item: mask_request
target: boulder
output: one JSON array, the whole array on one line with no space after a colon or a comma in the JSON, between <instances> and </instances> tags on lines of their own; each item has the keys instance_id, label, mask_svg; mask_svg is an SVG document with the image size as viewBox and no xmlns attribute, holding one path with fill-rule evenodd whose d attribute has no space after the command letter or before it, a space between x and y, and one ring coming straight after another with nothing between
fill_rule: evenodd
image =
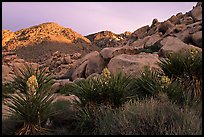
<instances>
[{"instance_id":1,"label":"boulder","mask_svg":"<svg viewBox=\"0 0 204 137\"><path fill-rule=\"evenodd\" d=\"M127 46L115 48L111 47L110 48L106 48L102 49L100 53L103 58L106 59L110 59L118 55L122 54L126 54L133 55L139 53L139 51L140 47L135 47L134 45L132 46Z\"/></svg>"},{"instance_id":2,"label":"boulder","mask_svg":"<svg viewBox=\"0 0 204 137\"><path fill-rule=\"evenodd\" d=\"M73 103L75 99L77 101L80 102L80 100L77 96L73 95L66 96L64 95L57 94L56 93L55 98L52 103L59 101L71 101L69 102Z\"/></svg>"},{"instance_id":3,"label":"boulder","mask_svg":"<svg viewBox=\"0 0 204 137\"><path fill-rule=\"evenodd\" d=\"M179 20L181 18L185 15L183 15L182 12L180 12L176 14L176 18L177 16Z\"/></svg>"},{"instance_id":4,"label":"boulder","mask_svg":"<svg viewBox=\"0 0 204 137\"><path fill-rule=\"evenodd\" d=\"M72 59L78 60L76 59L78 59L82 56L81 53L77 53L79 52L75 53L72 55Z\"/></svg>"},{"instance_id":5,"label":"boulder","mask_svg":"<svg viewBox=\"0 0 204 137\"><path fill-rule=\"evenodd\" d=\"M176 34L174 33L176 37L183 41L184 43L189 44L193 44L194 46L194 43L192 39L192 34L193 34L199 31L202 31L202 22L198 21L200 22L192 23L194 24L185 25L183 29L181 30L183 31L181 31Z\"/></svg>"},{"instance_id":6,"label":"boulder","mask_svg":"<svg viewBox=\"0 0 204 137\"><path fill-rule=\"evenodd\" d=\"M108 47L110 48L105 48L100 51L101 56L105 59L109 59L113 57L114 56L113 53L117 50L121 48Z\"/></svg>"},{"instance_id":7,"label":"boulder","mask_svg":"<svg viewBox=\"0 0 204 137\"><path fill-rule=\"evenodd\" d=\"M158 19L153 19L151 27L152 27L159 23Z\"/></svg>"},{"instance_id":8,"label":"boulder","mask_svg":"<svg viewBox=\"0 0 204 137\"><path fill-rule=\"evenodd\" d=\"M92 74L93 73L101 73L102 70L105 66L106 65L104 60L99 52L95 51L92 52L86 55L82 58L78 60L77 61L74 65L73 70L74 68L74 71L71 77L72 77L72 80L75 80L77 78L85 78Z\"/></svg>"},{"instance_id":9,"label":"boulder","mask_svg":"<svg viewBox=\"0 0 204 137\"><path fill-rule=\"evenodd\" d=\"M55 82L51 87L51 91L53 92L57 92L55 91L60 87L60 83L59 82Z\"/></svg>"},{"instance_id":10,"label":"boulder","mask_svg":"<svg viewBox=\"0 0 204 137\"><path fill-rule=\"evenodd\" d=\"M129 46L134 47L139 49L144 48L145 43L148 41L151 36L146 36L145 38L137 40L137 41L134 42Z\"/></svg>"},{"instance_id":11,"label":"boulder","mask_svg":"<svg viewBox=\"0 0 204 137\"><path fill-rule=\"evenodd\" d=\"M82 58L78 60L71 66L71 70L72 70L74 71L71 77L72 77L72 80L77 79L75 78L85 77L85 72L87 64L89 59L99 54L97 51L94 51L86 55Z\"/></svg>"},{"instance_id":12,"label":"boulder","mask_svg":"<svg viewBox=\"0 0 204 137\"><path fill-rule=\"evenodd\" d=\"M101 73L106 64L105 60L103 58L100 53L97 53L97 54L89 58L88 60L87 67L86 65L85 77L87 77L92 74L95 73Z\"/></svg>"},{"instance_id":13,"label":"boulder","mask_svg":"<svg viewBox=\"0 0 204 137\"><path fill-rule=\"evenodd\" d=\"M185 24L188 25L194 23L194 21L192 17L190 16L185 16L179 20L181 24Z\"/></svg>"},{"instance_id":14,"label":"boulder","mask_svg":"<svg viewBox=\"0 0 204 137\"><path fill-rule=\"evenodd\" d=\"M178 24L176 25L170 29L168 29L163 37L170 36L177 36L178 33L184 33L181 31L183 31L188 27L184 24Z\"/></svg>"},{"instance_id":15,"label":"boulder","mask_svg":"<svg viewBox=\"0 0 204 137\"><path fill-rule=\"evenodd\" d=\"M197 32L192 35L192 39L193 41L196 45L197 46L201 48L202 48L202 31L199 31Z\"/></svg>"},{"instance_id":16,"label":"boulder","mask_svg":"<svg viewBox=\"0 0 204 137\"><path fill-rule=\"evenodd\" d=\"M137 76L138 75L143 71L145 66L149 66L151 68L149 69L158 70L160 69L158 65L154 63L159 62L158 56L157 54L143 53L139 53L141 54L133 55L128 55L124 54L116 56L117 57L112 58L108 64L108 68L110 72L114 75L120 72L122 72L126 74L127 75Z\"/></svg>"},{"instance_id":17,"label":"boulder","mask_svg":"<svg viewBox=\"0 0 204 137\"><path fill-rule=\"evenodd\" d=\"M85 78L85 74L86 68L88 61L86 60L76 68L73 73L71 77L72 80L75 80L77 78Z\"/></svg>"},{"instance_id":18,"label":"boulder","mask_svg":"<svg viewBox=\"0 0 204 137\"><path fill-rule=\"evenodd\" d=\"M201 5L199 6L200 5L197 6L191 10L190 14L196 23L197 20L198 21L202 20L202 9Z\"/></svg>"},{"instance_id":19,"label":"boulder","mask_svg":"<svg viewBox=\"0 0 204 137\"><path fill-rule=\"evenodd\" d=\"M22 63L14 62L13 65L14 74L17 75L21 76L22 75L20 71L18 70L20 69L24 69L25 67L25 63Z\"/></svg>"},{"instance_id":20,"label":"boulder","mask_svg":"<svg viewBox=\"0 0 204 137\"><path fill-rule=\"evenodd\" d=\"M150 36L156 33L158 33L158 27L159 27L161 23L160 22L159 23L157 19L153 19L152 24L148 30L147 31L147 36Z\"/></svg>"},{"instance_id":21,"label":"boulder","mask_svg":"<svg viewBox=\"0 0 204 137\"><path fill-rule=\"evenodd\" d=\"M189 48L194 48L200 50L198 51L202 51L202 49L194 46L192 45L187 44L183 42L179 39L175 37L167 36L169 37L167 37L163 39L158 43L161 48L160 49L158 53L159 56L162 57L167 57L168 54L172 52L177 52L181 50L181 49L185 50L189 50Z\"/></svg>"},{"instance_id":22,"label":"boulder","mask_svg":"<svg viewBox=\"0 0 204 137\"><path fill-rule=\"evenodd\" d=\"M158 41L161 39L160 35L156 34L154 35L153 35L150 37L149 38L144 45L144 48L147 48L153 45Z\"/></svg>"},{"instance_id":23,"label":"boulder","mask_svg":"<svg viewBox=\"0 0 204 137\"><path fill-rule=\"evenodd\" d=\"M16 75L10 74L7 75L3 77L2 78L2 82L3 84L6 83L14 81L13 77Z\"/></svg>"},{"instance_id":24,"label":"boulder","mask_svg":"<svg viewBox=\"0 0 204 137\"><path fill-rule=\"evenodd\" d=\"M173 15L173 17L172 15L170 19L168 19L171 23L176 24L180 23L179 22L179 18L177 16Z\"/></svg>"},{"instance_id":25,"label":"boulder","mask_svg":"<svg viewBox=\"0 0 204 137\"><path fill-rule=\"evenodd\" d=\"M163 22L158 26L158 31L161 32L163 33L161 34L165 34L167 30L172 28L174 25L173 23L172 23L168 20Z\"/></svg>"},{"instance_id":26,"label":"boulder","mask_svg":"<svg viewBox=\"0 0 204 137\"><path fill-rule=\"evenodd\" d=\"M72 62L71 57L72 56L68 55L63 58L65 63L63 64L68 64Z\"/></svg>"},{"instance_id":27,"label":"boulder","mask_svg":"<svg viewBox=\"0 0 204 137\"><path fill-rule=\"evenodd\" d=\"M140 39L145 37L146 35L147 37L147 32L150 27L148 26L150 25L145 25L147 26L144 26L138 29L131 34L131 36L137 39Z\"/></svg>"}]
</instances>

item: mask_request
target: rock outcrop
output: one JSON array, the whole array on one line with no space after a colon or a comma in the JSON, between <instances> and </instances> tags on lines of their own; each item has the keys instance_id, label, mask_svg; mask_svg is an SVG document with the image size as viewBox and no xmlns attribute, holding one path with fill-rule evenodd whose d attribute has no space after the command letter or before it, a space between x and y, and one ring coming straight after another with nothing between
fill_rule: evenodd
<instances>
[{"instance_id":1,"label":"rock outcrop","mask_svg":"<svg viewBox=\"0 0 204 137\"><path fill-rule=\"evenodd\" d=\"M159 70L159 67L155 64L160 61L157 54L143 53L139 53L141 54L134 55L130 55L122 54L115 57L111 59L109 63L108 64L108 68L112 74L116 74L120 72L120 71L126 74L127 75L137 76L138 75L144 70L144 67L150 67L150 69L157 70Z\"/></svg>"},{"instance_id":2,"label":"rock outcrop","mask_svg":"<svg viewBox=\"0 0 204 137\"><path fill-rule=\"evenodd\" d=\"M202 52L202 3L198 2L196 6L192 8L189 12L172 15L169 19L162 21L158 21L158 19L153 19L152 24L143 26L139 28L132 33L128 32L117 34L110 31L103 31L85 36L85 37L69 28L65 28L55 23L49 22L34 26L14 32L7 30L2 30L2 48L3 52L2 57L2 72L3 82L11 80L11 78L17 70L16 68L20 66L24 63L32 64L34 67L39 66L46 69L47 72L50 72L55 75L57 80L53 88L61 86L72 81L77 81L81 79L88 78L100 74L102 70L106 67L114 74L118 71L122 71L127 74L134 75L138 75L143 70L146 65L153 69L158 69L158 67L155 63L159 61L160 58L165 58L170 52L177 52L182 49L187 50L190 48L194 48Z\"/></svg>"}]
</instances>

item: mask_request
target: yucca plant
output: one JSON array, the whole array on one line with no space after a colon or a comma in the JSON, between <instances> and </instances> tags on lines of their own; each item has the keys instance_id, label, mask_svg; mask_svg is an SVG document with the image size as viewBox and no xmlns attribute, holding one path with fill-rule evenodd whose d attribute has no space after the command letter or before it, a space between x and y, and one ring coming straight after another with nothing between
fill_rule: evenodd
<instances>
[{"instance_id":1,"label":"yucca plant","mask_svg":"<svg viewBox=\"0 0 204 137\"><path fill-rule=\"evenodd\" d=\"M195 89L194 84L192 80L189 80L178 78L175 80L166 87L165 87L163 91L166 93L167 93L168 97L174 102L181 106L189 105L190 106L195 106L200 103L201 103L202 99L202 97L201 93L202 89Z\"/></svg>"},{"instance_id":2,"label":"yucca plant","mask_svg":"<svg viewBox=\"0 0 204 137\"><path fill-rule=\"evenodd\" d=\"M8 101L4 104L9 108L8 111L8 116L13 115L15 115L18 119L23 121L24 123L22 127L15 133L18 135L26 135L39 134L45 129L43 128L42 127L42 122L48 118L49 114L47 114L47 113L50 107L50 105L54 98L52 93L51 93L49 89L53 82L52 83L52 78L51 74L47 74L45 73L45 69L39 69L38 66L36 70L31 66L29 66L25 64L23 68L19 68L20 74L16 74L14 78L14 82L10 84L12 84L15 88L16 90L15 94L12 94L8 95Z\"/></svg>"},{"instance_id":3,"label":"yucca plant","mask_svg":"<svg viewBox=\"0 0 204 137\"><path fill-rule=\"evenodd\" d=\"M147 67L145 67L143 72L141 72L141 74L137 77L135 78L134 87L134 92L135 96L136 96L141 99L141 98L145 99L143 98L154 96L156 96L160 91L161 93L162 89L163 83L162 85L161 78L162 74L156 71L152 71Z\"/></svg>"},{"instance_id":4,"label":"yucca plant","mask_svg":"<svg viewBox=\"0 0 204 137\"><path fill-rule=\"evenodd\" d=\"M202 78L202 52L199 52L198 50L191 48L187 51L181 50L177 53L173 53L168 56L168 58L164 58L160 59L160 63L159 61L158 64L167 76L170 77L176 78L179 77L186 77L192 79L197 78L195 79L201 80Z\"/></svg>"},{"instance_id":5,"label":"yucca plant","mask_svg":"<svg viewBox=\"0 0 204 137\"><path fill-rule=\"evenodd\" d=\"M111 105L115 107L117 107L121 105L126 101L133 95L131 95L133 88L133 82L132 78L121 73L119 73L115 76L111 75L108 69L104 69L104 70L100 77L91 79L82 80L73 84L70 84L67 88L68 93L70 93L76 95L81 101L83 105L90 104L100 104Z\"/></svg>"},{"instance_id":6,"label":"yucca plant","mask_svg":"<svg viewBox=\"0 0 204 137\"><path fill-rule=\"evenodd\" d=\"M165 74L166 76L170 77L174 81L166 90L170 98L183 98L183 99L179 100L185 104L193 104L193 103L201 101L202 81L202 53L195 49L191 48L187 51L181 50L177 53L173 53L168 56L168 58L166 58L160 59L160 63L159 61L158 64L161 68ZM185 100L186 103L183 102ZM177 99L175 100L180 101Z\"/></svg>"}]
</instances>

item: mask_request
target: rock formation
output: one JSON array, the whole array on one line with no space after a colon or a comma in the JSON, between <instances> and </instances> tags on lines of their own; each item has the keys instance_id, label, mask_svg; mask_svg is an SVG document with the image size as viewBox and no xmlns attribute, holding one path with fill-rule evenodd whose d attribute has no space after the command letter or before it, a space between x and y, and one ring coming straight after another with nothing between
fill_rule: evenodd
<instances>
[{"instance_id":1,"label":"rock formation","mask_svg":"<svg viewBox=\"0 0 204 137\"><path fill-rule=\"evenodd\" d=\"M133 32L127 32L120 34L116 34L110 31L103 31L93 34L84 37L76 32L68 28L65 28L55 23L45 23L14 32L7 30L2 30L2 63L2 73L3 81L9 80L16 70L15 68L22 65L22 63L26 63L33 64L34 66L38 65L41 67L46 67L48 72L50 72L56 76L56 82L54 88L74 80L76 81L85 78L89 78L93 76L97 76L106 66L114 74L118 71L122 71L127 74L136 75L140 73L146 65L153 69L159 69L155 63L159 61L160 58L165 58L169 52L176 52L181 49L187 50L190 48L194 48L202 52L202 3L198 2L196 6L192 8L192 10L184 14L180 13L173 15L168 19L164 21L159 21L155 18L152 22L152 24L143 26Z\"/></svg>"}]
</instances>

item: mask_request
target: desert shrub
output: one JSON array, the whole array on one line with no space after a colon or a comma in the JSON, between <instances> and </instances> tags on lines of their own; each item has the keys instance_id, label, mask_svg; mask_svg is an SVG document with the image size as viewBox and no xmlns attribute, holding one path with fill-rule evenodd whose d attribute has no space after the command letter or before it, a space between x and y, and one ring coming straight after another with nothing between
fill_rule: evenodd
<instances>
[{"instance_id":1,"label":"desert shrub","mask_svg":"<svg viewBox=\"0 0 204 137\"><path fill-rule=\"evenodd\" d=\"M189 51L179 50L181 51L177 53L173 53L168 56L168 58L166 58L160 59L160 63L159 61L158 64L167 76L171 78L172 77L176 78L178 77L183 78L187 78L201 80L202 78L202 52L198 52L198 51L192 48L190 48Z\"/></svg>"},{"instance_id":2,"label":"desert shrub","mask_svg":"<svg viewBox=\"0 0 204 137\"><path fill-rule=\"evenodd\" d=\"M20 74L16 74L16 78L15 76L13 84L16 90L15 94L9 94L8 97L8 101L4 102L7 107L9 108L8 111L8 116L12 115L16 116L18 120L22 120L24 124L23 125L15 134L21 135L26 134L28 135L33 134L40 134L42 130L43 131L46 131L42 127L43 122L46 120L49 115L48 113L47 113L50 108L50 105L53 100L53 95L49 90L52 83L52 76L49 74L45 74L45 70L39 70L38 67L35 71L31 66L26 66L26 67L18 70L22 73Z\"/></svg>"},{"instance_id":3,"label":"desert shrub","mask_svg":"<svg viewBox=\"0 0 204 137\"><path fill-rule=\"evenodd\" d=\"M141 99L141 98L152 97L150 96L155 96L160 92L162 91L162 86L161 79L161 75L160 73L156 71L152 71L148 68L145 68L143 72L141 73L139 77L135 78L134 83L134 92L135 96L136 96Z\"/></svg>"},{"instance_id":4,"label":"desert shrub","mask_svg":"<svg viewBox=\"0 0 204 137\"><path fill-rule=\"evenodd\" d=\"M180 78L178 78L175 80L164 89L164 91L172 101L181 106L185 106L186 105L191 106L195 106L201 102L202 101L202 97L201 93L202 89L201 83L197 83L199 84L197 88L195 88L194 82L191 80L184 79Z\"/></svg>"},{"instance_id":5,"label":"desert shrub","mask_svg":"<svg viewBox=\"0 0 204 137\"><path fill-rule=\"evenodd\" d=\"M70 101L66 100L59 100L55 102L54 101L51 105L51 109L50 110L51 116L48 118L50 123L46 126L49 126L50 132L47 134L56 135L61 135L65 134L66 135L70 135L74 133L74 130L76 126L75 121L75 117L74 117L78 107L80 107L75 104L72 104Z\"/></svg>"},{"instance_id":6,"label":"desert shrub","mask_svg":"<svg viewBox=\"0 0 204 137\"><path fill-rule=\"evenodd\" d=\"M110 74L110 72L106 69L105 68L101 76L97 78L82 80L72 84L70 84L67 88L68 93L70 93L76 95L81 101L83 105L90 104L96 104L113 105L111 106L116 107L120 106L131 97L131 94L133 82L132 78L121 73L118 73L118 74L114 76Z\"/></svg>"},{"instance_id":7,"label":"desert shrub","mask_svg":"<svg viewBox=\"0 0 204 137\"><path fill-rule=\"evenodd\" d=\"M22 127L23 123L23 121L19 120L18 121L14 115L10 117L5 119L2 118L2 135L15 135L15 131Z\"/></svg>"},{"instance_id":8,"label":"desert shrub","mask_svg":"<svg viewBox=\"0 0 204 137\"><path fill-rule=\"evenodd\" d=\"M185 108L186 109L181 109L176 105L170 102L166 96L159 99L153 99L155 98L148 99L141 101L132 101L126 102L124 106L117 108L113 109L112 107L103 105L91 107L85 107L79 111L76 117L78 124L77 128L75 129L77 134L96 135L197 135L202 133L202 124L201 117L197 116L193 110Z\"/></svg>"},{"instance_id":9,"label":"desert shrub","mask_svg":"<svg viewBox=\"0 0 204 137\"><path fill-rule=\"evenodd\" d=\"M176 53L172 53L168 55L168 58L161 59L159 63L158 64L166 75L171 78L173 82L165 90L165 91L169 97L170 98L178 104L183 106L184 105L194 106L195 105L200 103L202 99L201 97L202 85L202 52L199 52L195 49L191 48L187 51L181 50L180 52Z\"/></svg>"}]
</instances>

